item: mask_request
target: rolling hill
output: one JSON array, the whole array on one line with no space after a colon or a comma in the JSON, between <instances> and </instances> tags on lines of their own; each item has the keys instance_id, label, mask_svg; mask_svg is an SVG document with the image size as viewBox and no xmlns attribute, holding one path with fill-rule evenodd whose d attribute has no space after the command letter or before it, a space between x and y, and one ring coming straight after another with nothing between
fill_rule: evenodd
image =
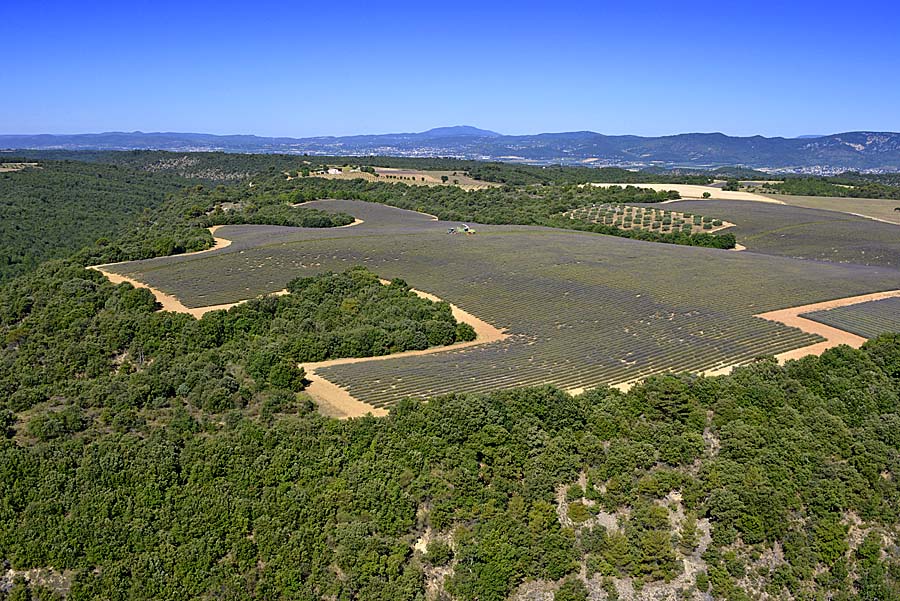
<instances>
[{"instance_id":1,"label":"rolling hill","mask_svg":"<svg viewBox=\"0 0 900 601\"><path fill-rule=\"evenodd\" d=\"M417 156L422 157L446 156L471 159L518 161L532 163L589 164L598 166L715 168L725 166L739 166L788 172L829 173L851 170L882 172L900 171L900 133L882 132L853 132L802 138L733 137L718 133L688 133L661 137L613 136L587 131L512 136L468 126L438 127L424 132L301 138L175 133L112 132L93 134L56 135L0 135L0 148L13 149L118 150L151 149L178 151L211 151L304 154Z\"/></svg>"}]
</instances>

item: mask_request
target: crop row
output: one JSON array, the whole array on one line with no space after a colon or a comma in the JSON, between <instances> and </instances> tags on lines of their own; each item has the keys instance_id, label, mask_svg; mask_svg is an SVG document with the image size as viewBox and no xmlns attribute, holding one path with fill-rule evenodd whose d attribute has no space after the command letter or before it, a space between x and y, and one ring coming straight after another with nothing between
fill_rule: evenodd
<instances>
[{"instance_id":1,"label":"crop row","mask_svg":"<svg viewBox=\"0 0 900 601\"><path fill-rule=\"evenodd\" d=\"M665 210L651 207L624 205L619 203L600 203L565 211L564 216L573 219L611 226L628 230L647 230L661 232L677 232L692 233L707 232L723 226L723 222L717 219L686 213Z\"/></svg>"},{"instance_id":2,"label":"crop row","mask_svg":"<svg viewBox=\"0 0 900 601\"><path fill-rule=\"evenodd\" d=\"M122 266L120 270L195 305L224 303L281 289L293 277L363 265L384 278L402 277L412 286L432 293L511 333L505 342L432 355L324 368L318 372L344 386L364 401L386 405L406 396L426 397L450 391L479 390L551 382L569 389L630 380L662 371L703 371L815 343L816 338L781 325L752 317L762 312L896 287L896 270L846 266L700 248L658 244L558 229L511 226L478 226L476 236L447 236L447 225L396 210L362 212L365 224L332 232L241 226L227 230L235 244L219 253ZM335 208L356 214L354 206L335 200Z\"/></svg>"},{"instance_id":3,"label":"crop row","mask_svg":"<svg viewBox=\"0 0 900 601\"><path fill-rule=\"evenodd\" d=\"M885 333L900 332L900 297L890 298L804 314L801 316L815 321L853 333L866 338L873 338Z\"/></svg>"}]
</instances>

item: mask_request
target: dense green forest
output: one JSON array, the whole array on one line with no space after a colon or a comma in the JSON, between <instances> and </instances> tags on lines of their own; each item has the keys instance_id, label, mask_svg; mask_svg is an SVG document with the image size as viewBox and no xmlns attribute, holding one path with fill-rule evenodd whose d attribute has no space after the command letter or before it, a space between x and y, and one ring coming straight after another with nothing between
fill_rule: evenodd
<instances>
[{"instance_id":1,"label":"dense green forest","mask_svg":"<svg viewBox=\"0 0 900 601\"><path fill-rule=\"evenodd\" d=\"M453 395L423 403L404 401L386 417L336 421L315 413L299 363L334 357L376 355L473 339L472 328L454 321L448 305L421 300L399 279L386 286L364 268L292 281L286 295L258 299L199 318L160 311L148 290L113 284L84 264L203 248L211 242L204 227L222 221L310 220L324 226L344 224L353 218L292 207L293 202L325 197L359 198L420 210L458 221L549 223L557 214L581 204L663 200L667 193L569 186L504 187L473 193L454 188L308 179L286 181L277 168L224 187L170 178L171 190L70 259L49 261L0 285L0 566L19 574L0 599L285 598L298 599L422 600L428 587L461 600L501 600L530 578L545 581L558 600L619 597L615 583L635 591L667 589L680 599L705 591L720 599L742 601L765 596L795 599L900 601L900 335L886 335L855 350L843 346L781 366L767 358L720 377L656 376L626 392L603 388L574 397L551 387ZM131 172L125 165L73 165L76 174ZM113 189L111 206L131 206ZM53 197L64 203L69 187L62 184Z\"/></svg>"},{"instance_id":2,"label":"dense green forest","mask_svg":"<svg viewBox=\"0 0 900 601\"><path fill-rule=\"evenodd\" d=\"M111 165L98 165L79 162L47 162L38 167L0 174L0 282L33 269L44 260L66 257L74 251L99 239L116 236L121 228L131 225L139 217L161 207L168 196L188 183L176 176L146 173Z\"/></svg>"},{"instance_id":3,"label":"dense green forest","mask_svg":"<svg viewBox=\"0 0 900 601\"><path fill-rule=\"evenodd\" d=\"M86 265L149 258L207 249L214 243L206 228L210 225L248 223L310 227L329 227L345 225L353 221L352 216L287 206L285 199L276 197L264 186L212 186L195 183L174 175L137 171L126 166L95 163L44 161L38 167L0 174L0 282L32 270L45 260L67 257L75 251L77 259Z\"/></svg>"},{"instance_id":4,"label":"dense green forest","mask_svg":"<svg viewBox=\"0 0 900 601\"><path fill-rule=\"evenodd\" d=\"M238 408L271 395L281 403L285 392L295 392L303 388L303 374L296 364L339 357L375 356L474 339L472 327L455 322L448 305L419 299L401 279L383 287L375 275L359 267L343 274L293 280L287 285L288 294L247 301L226 311L213 311L198 320L188 315L157 311L156 301L150 291L125 284L113 286L100 274L67 261L49 263L0 289L0 410L21 412L43 403L66 406L66 412L106 408L121 416L144 407L169 406L174 399L193 408L214 411ZM59 423L62 414L49 414L48 421L31 421L29 433L41 439L63 434L69 426Z\"/></svg>"},{"instance_id":5,"label":"dense green forest","mask_svg":"<svg viewBox=\"0 0 900 601\"><path fill-rule=\"evenodd\" d=\"M0 555L15 569L44 568L63 575L68 599L196 598L419 599L442 565L449 569L442 588L459 599L502 600L526 578L566 582L557 599L585 592L575 576L583 565L591 586L614 591L611 578L627 577L637 589L679 579L684 557L693 557L697 568L679 588L684 596L699 588L723 599L744 600L761 593L792 598L899 599L898 516L900 336L872 340L861 352L843 347L781 367L768 359L718 378L655 377L626 393L603 389L573 397L549 387L403 403L388 416L339 422L320 416L290 387L255 386L243 401L237 369L215 357L234 355L211 344L191 366L153 389L154 362L126 358L128 377L114 392L89 397L78 371L56 371L74 393L4 414L6 437L0 440ZM193 391L205 385L234 391L229 402L204 404ZM59 350L75 358L84 352L73 337ZM138 292L122 286L109 292L119 303ZM229 312L209 323L242 323ZM430 539L423 554L413 546L427 531ZM169 348L195 337L176 335ZM334 288L312 281L326 296ZM98 320L121 310L103 308Z\"/></svg>"}]
</instances>

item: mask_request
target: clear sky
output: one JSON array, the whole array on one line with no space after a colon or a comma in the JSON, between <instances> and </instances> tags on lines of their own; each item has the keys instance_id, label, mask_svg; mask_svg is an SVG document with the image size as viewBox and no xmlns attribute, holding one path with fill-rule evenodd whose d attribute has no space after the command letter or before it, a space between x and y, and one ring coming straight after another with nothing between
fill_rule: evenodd
<instances>
[{"instance_id":1,"label":"clear sky","mask_svg":"<svg viewBox=\"0 0 900 601\"><path fill-rule=\"evenodd\" d=\"M455 2L207 2L128 1L12 2L1 11L0 133L69 133L142 130L301 136L420 131L437 126L467 124L511 134L582 130L613 134L659 135L697 131L790 136L858 130L900 131L900 8L896 2L863 0L721 1Z\"/></svg>"}]
</instances>

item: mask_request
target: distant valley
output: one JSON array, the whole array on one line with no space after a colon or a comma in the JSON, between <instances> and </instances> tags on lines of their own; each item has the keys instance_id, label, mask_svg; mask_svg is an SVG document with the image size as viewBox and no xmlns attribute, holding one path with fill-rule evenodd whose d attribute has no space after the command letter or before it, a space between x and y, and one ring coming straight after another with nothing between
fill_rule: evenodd
<instances>
[{"instance_id":1,"label":"distant valley","mask_svg":"<svg viewBox=\"0 0 900 601\"><path fill-rule=\"evenodd\" d=\"M900 132L853 132L795 138L733 137L718 133L690 133L659 137L611 136L588 131L523 135L506 135L469 126L439 127L425 132L302 138L176 133L113 132L93 134L54 135L0 135L0 148L10 150L122 150L151 149L177 151L210 151L354 156L369 155L413 157L448 157L539 164L614 166L633 168L677 168L708 169L726 166L742 166L777 173L799 173L826 175L850 170L877 173L900 171Z\"/></svg>"}]
</instances>

